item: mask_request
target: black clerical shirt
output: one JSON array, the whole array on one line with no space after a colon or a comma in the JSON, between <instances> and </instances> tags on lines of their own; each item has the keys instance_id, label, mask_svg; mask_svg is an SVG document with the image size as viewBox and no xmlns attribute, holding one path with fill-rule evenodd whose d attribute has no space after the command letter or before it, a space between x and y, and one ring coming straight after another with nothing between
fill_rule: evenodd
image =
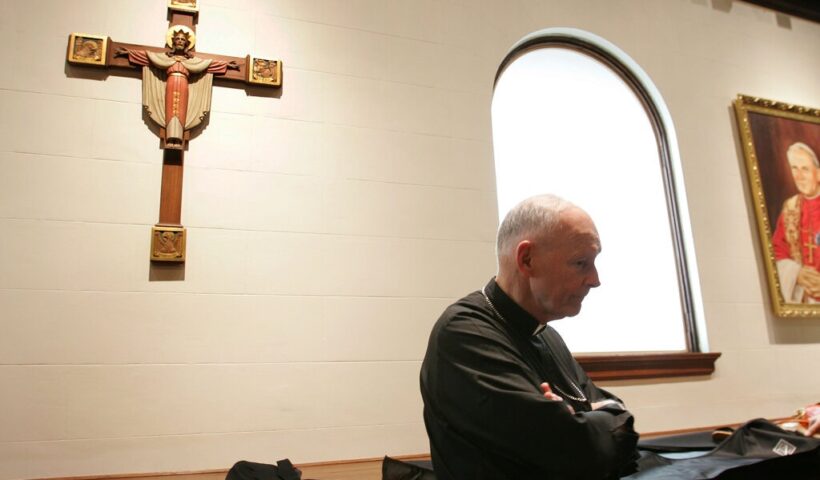
<instances>
[{"instance_id":1,"label":"black clerical shirt","mask_svg":"<svg viewBox=\"0 0 820 480\"><path fill-rule=\"evenodd\" d=\"M614 405L591 411L590 402L617 398L594 385L571 355L558 333L548 326L535 336L538 322L511 299L491 280L484 289L487 299L481 291L474 292L447 308L433 328L421 372L421 391L424 402L424 418L429 438L434 469L439 480L601 479L615 477L633 462L637 439L631 414ZM546 400L540 387L541 382L549 382L565 402ZM582 396L573 388L573 382L581 390ZM571 405L576 413L572 414L566 405ZM571 400L564 392L576 397Z\"/></svg>"}]
</instances>

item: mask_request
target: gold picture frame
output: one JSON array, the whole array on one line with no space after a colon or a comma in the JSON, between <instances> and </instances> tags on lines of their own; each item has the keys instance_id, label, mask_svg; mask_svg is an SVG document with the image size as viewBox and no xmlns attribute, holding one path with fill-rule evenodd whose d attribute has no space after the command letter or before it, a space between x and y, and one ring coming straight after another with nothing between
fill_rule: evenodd
<instances>
[{"instance_id":1,"label":"gold picture frame","mask_svg":"<svg viewBox=\"0 0 820 480\"><path fill-rule=\"evenodd\" d=\"M282 82L282 62L279 60L265 59L248 55L246 58L246 82L250 84L277 87L281 86Z\"/></svg>"},{"instance_id":2,"label":"gold picture frame","mask_svg":"<svg viewBox=\"0 0 820 480\"><path fill-rule=\"evenodd\" d=\"M152 261L165 262L184 262L186 254L186 228L179 226L156 225L152 227L151 254L150 258Z\"/></svg>"},{"instance_id":3,"label":"gold picture frame","mask_svg":"<svg viewBox=\"0 0 820 480\"><path fill-rule=\"evenodd\" d=\"M168 0L168 8L172 10L182 11L187 12L199 12L198 0Z\"/></svg>"},{"instance_id":4,"label":"gold picture frame","mask_svg":"<svg viewBox=\"0 0 820 480\"><path fill-rule=\"evenodd\" d=\"M815 210L820 204L820 164L817 159L820 152L820 109L807 107L739 94L734 105L756 219L773 311L779 317L820 317L820 295L816 287L820 281L820 274L813 276L820 268L820 209Z\"/></svg>"},{"instance_id":5,"label":"gold picture frame","mask_svg":"<svg viewBox=\"0 0 820 480\"><path fill-rule=\"evenodd\" d=\"M72 64L99 66L103 67L107 65L107 57L109 41L108 36L93 35L81 33L72 33L69 37L66 60Z\"/></svg>"}]
</instances>

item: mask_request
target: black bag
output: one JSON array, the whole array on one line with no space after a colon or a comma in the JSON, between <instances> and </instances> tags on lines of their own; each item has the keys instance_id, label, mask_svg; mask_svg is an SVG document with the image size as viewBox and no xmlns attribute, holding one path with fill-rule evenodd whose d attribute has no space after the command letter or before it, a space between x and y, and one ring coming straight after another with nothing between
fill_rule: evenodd
<instances>
[{"instance_id":1,"label":"black bag","mask_svg":"<svg viewBox=\"0 0 820 480\"><path fill-rule=\"evenodd\" d=\"M276 465L265 464L246 461L240 461L234 464L232 468L227 472L226 480L301 480L301 471L293 466L289 459L278 460Z\"/></svg>"}]
</instances>

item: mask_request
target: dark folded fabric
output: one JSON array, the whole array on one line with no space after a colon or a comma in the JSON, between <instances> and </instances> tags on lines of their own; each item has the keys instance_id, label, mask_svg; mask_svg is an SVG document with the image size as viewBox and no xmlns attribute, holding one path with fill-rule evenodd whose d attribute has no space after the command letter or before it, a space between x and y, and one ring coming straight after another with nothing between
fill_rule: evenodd
<instances>
[{"instance_id":1,"label":"dark folded fabric","mask_svg":"<svg viewBox=\"0 0 820 480\"><path fill-rule=\"evenodd\" d=\"M625 478L632 480L684 479L699 480L719 479L724 480L749 480L781 478L792 480L806 479L817 480L820 476L820 440L785 431L764 419L757 419L749 422L736 430L731 436L703 455L692 458L672 459L663 457L655 452L643 451L638 463L640 471Z\"/></svg>"},{"instance_id":2,"label":"dark folded fabric","mask_svg":"<svg viewBox=\"0 0 820 480\"><path fill-rule=\"evenodd\" d=\"M637 445L640 450L656 452L678 452L701 451L708 451L713 449L719 444L712 439L712 432L699 432L693 433L655 437L647 439L641 439Z\"/></svg>"},{"instance_id":3,"label":"dark folded fabric","mask_svg":"<svg viewBox=\"0 0 820 480\"><path fill-rule=\"evenodd\" d=\"M412 462L404 462L385 456L383 460L382 471L382 480L435 480L436 478L432 470L432 465L430 461Z\"/></svg>"}]
</instances>

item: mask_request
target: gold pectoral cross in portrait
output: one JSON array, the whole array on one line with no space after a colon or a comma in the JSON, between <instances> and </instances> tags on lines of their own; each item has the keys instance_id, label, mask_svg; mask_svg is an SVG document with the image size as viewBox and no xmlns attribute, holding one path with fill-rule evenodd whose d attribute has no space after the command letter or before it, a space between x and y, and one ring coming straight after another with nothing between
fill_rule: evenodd
<instances>
[{"instance_id":1,"label":"gold pectoral cross in portrait","mask_svg":"<svg viewBox=\"0 0 820 480\"><path fill-rule=\"evenodd\" d=\"M814 240L815 240L810 234L807 241L803 246L808 249L808 265L814 265L813 258L813 250L818 247Z\"/></svg>"},{"instance_id":2,"label":"gold pectoral cross in portrait","mask_svg":"<svg viewBox=\"0 0 820 480\"><path fill-rule=\"evenodd\" d=\"M72 65L112 68L122 71L138 68L142 69L142 103L146 114L158 128L163 158L159 221L152 229L151 260L159 262L185 262L186 231L181 222L182 187L184 155L194 130L202 127L210 111L212 89L214 77L226 82L242 82L251 86L282 87L282 61L248 56L243 58L195 52L196 38L197 0L168 0L169 27L166 34L165 48L115 42L106 36L76 33L70 34L66 60Z\"/></svg>"}]
</instances>

